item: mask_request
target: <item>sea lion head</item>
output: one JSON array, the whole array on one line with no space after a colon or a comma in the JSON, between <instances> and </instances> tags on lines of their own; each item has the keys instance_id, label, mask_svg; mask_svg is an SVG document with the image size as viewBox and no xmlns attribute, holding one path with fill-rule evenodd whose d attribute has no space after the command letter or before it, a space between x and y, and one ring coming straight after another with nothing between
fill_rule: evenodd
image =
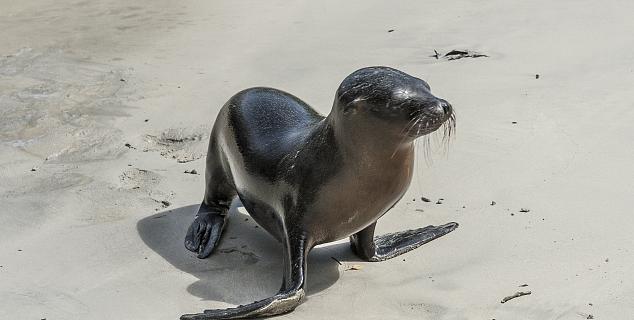
<instances>
[{"instance_id":1,"label":"sea lion head","mask_svg":"<svg viewBox=\"0 0 634 320\"><path fill-rule=\"evenodd\" d=\"M357 70L344 79L337 91L335 101L334 108L345 124L355 125L360 122L370 124L375 129L387 135L391 134L404 138L416 138L431 133L446 124L445 133L450 134L455 125L455 118L452 106L445 100L433 95L427 82L395 69L387 67L368 67Z\"/></svg>"}]
</instances>

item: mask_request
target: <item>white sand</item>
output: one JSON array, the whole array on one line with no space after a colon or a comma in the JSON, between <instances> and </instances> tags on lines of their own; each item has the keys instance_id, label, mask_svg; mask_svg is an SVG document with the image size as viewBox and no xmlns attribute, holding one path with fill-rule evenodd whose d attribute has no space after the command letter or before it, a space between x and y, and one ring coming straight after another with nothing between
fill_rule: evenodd
<instances>
[{"instance_id":1,"label":"white sand","mask_svg":"<svg viewBox=\"0 0 634 320\"><path fill-rule=\"evenodd\" d=\"M634 312L634 217L634 146L634 53L632 1L410 1L406 2L352 1L306 1L290 4L285 1L62 1L45 0L29 2L1 0L0 11L0 319L176 319L180 314L250 302L274 294L281 280L280 247L241 212L233 214L219 253L201 262L182 247L183 234L203 193L203 175L183 174L186 169L204 173L204 153L209 129L220 106L237 90L260 84L290 91L324 113L329 112L335 89L345 76L363 65L388 65L428 80L435 94L452 102L458 114L458 132L447 153L435 150L432 165L422 160L408 195L378 223L380 233L452 221L462 224L458 230L411 253L384 263L358 263L343 242L312 251L309 267L308 300L284 319L585 319L631 319ZM442 54L454 49L476 50L490 57L450 61L429 57L435 48ZM334 256L348 264L362 264L362 270L348 272L329 257ZM502 297L530 289L532 294L501 304ZM446 199L442 205L420 202L419 196ZM190 139L182 143L164 143L184 137Z\"/></svg>"}]
</instances>

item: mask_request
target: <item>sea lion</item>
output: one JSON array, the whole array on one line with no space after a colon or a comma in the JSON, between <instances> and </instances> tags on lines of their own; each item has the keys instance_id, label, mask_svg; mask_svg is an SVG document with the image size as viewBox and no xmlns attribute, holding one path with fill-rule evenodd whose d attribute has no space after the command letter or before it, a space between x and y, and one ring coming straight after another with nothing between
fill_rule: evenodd
<instances>
[{"instance_id":1,"label":"sea lion","mask_svg":"<svg viewBox=\"0 0 634 320\"><path fill-rule=\"evenodd\" d=\"M306 262L309 251L316 245L349 237L353 251L365 261L381 261L395 257L452 231L459 225L454 222L374 237L376 221L397 203L407 190L412 177L415 153L414 139L439 129L444 123L449 134L456 124L453 109L448 102L433 95L425 81L389 67L368 67L356 71L344 79L337 91L331 113L325 118L295 96L276 89L261 87L247 89L236 94L221 108L212 130L206 162L206 189L204 198L185 238L185 246L202 258L208 257L218 245L232 200L237 195L246 209L256 222L283 244L284 270L281 289L273 297L228 309L206 310L202 313L182 315L181 319L225 319L248 318L277 315L295 310L305 296Z\"/></svg>"}]
</instances>

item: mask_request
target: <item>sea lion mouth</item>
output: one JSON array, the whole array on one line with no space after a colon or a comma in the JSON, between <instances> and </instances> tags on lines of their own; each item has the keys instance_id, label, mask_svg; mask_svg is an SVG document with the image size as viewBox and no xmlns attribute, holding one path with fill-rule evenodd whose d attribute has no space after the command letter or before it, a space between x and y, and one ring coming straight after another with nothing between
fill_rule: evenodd
<instances>
[{"instance_id":1,"label":"sea lion mouth","mask_svg":"<svg viewBox=\"0 0 634 320\"><path fill-rule=\"evenodd\" d=\"M450 138L453 132L455 132L456 122L456 117L452 107L446 102L446 106L442 106L442 112L435 112L431 113L426 109L419 109L412 113L412 116L404 130L405 135L413 138L417 138L431 133L443 127L443 139Z\"/></svg>"}]
</instances>

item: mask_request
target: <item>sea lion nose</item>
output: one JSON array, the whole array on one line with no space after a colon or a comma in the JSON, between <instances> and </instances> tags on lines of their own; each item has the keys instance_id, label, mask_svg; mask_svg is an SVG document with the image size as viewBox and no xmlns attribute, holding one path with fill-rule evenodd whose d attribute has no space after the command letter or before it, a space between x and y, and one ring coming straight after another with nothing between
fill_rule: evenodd
<instances>
[{"instance_id":1,"label":"sea lion nose","mask_svg":"<svg viewBox=\"0 0 634 320\"><path fill-rule=\"evenodd\" d=\"M438 108L443 110L441 111L446 115L450 114L452 111L452 106L446 100L440 99L439 98L438 104Z\"/></svg>"}]
</instances>

